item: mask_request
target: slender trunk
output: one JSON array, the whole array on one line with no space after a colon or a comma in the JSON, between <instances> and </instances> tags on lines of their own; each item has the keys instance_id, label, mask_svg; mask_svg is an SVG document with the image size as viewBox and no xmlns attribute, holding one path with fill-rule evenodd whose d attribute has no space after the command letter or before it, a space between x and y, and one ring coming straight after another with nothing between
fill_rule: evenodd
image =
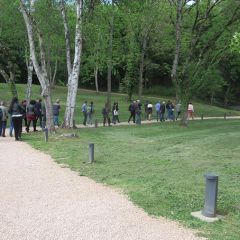
<instances>
[{"instance_id":1,"label":"slender trunk","mask_svg":"<svg viewBox=\"0 0 240 240\"><path fill-rule=\"evenodd\" d=\"M98 81L98 67L96 66L95 65L94 70L95 82L96 92L98 93L99 92Z\"/></svg>"},{"instance_id":2,"label":"slender trunk","mask_svg":"<svg viewBox=\"0 0 240 240\"><path fill-rule=\"evenodd\" d=\"M173 63L171 73L172 82L173 82L175 89L176 98L176 102L180 101L179 100L179 97L180 89L177 78L177 73L179 62L180 51L181 43L181 33L182 15L182 2L180 1L178 1L177 6L177 15L175 29L175 38L176 36L175 45L175 51Z\"/></svg>"},{"instance_id":3,"label":"slender trunk","mask_svg":"<svg viewBox=\"0 0 240 240\"><path fill-rule=\"evenodd\" d=\"M25 93L25 98L29 104L31 98L32 86L33 69L33 63L31 55L30 54L29 59L27 62L27 68L28 72L27 85Z\"/></svg>"},{"instance_id":4,"label":"slender trunk","mask_svg":"<svg viewBox=\"0 0 240 240\"><path fill-rule=\"evenodd\" d=\"M227 88L227 91L225 92L224 101L224 107L227 108L228 106L229 101L229 97L231 89L231 85L229 84Z\"/></svg>"},{"instance_id":5,"label":"slender trunk","mask_svg":"<svg viewBox=\"0 0 240 240\"><path fill-rule=\"evenodd\" d=\"M145 32L142 45L142 49L141 56L139 72L139 88L138 95L139 99L141 99L143 90L143 76L145 61L145 56L147 44L148 32L147 28L146 30L145 28Z\"/></svg>"},{"instance_id":6,"label":"slender trunk","mask_svg":"<svg viewBox=\"0 0 240 240\"><path fill-rule=\"evenodd\" d=\"M211 94L211 100L210 98L211 105L213 105L214 99L214 91L212 91Z\"/></svg>"},{"instance_id":7,"label":"slender trunk","mask_svg":"<svg viewBox=\"0 0 240 240\"><path fill-rule=\"evenodd\" d=\"M24 21L26 26L31 54L34 68L42 88L42 93L41 93L44 99L46 110L46 126L49 130L51 132L55 131L55 128L53 122L53 118L52 103L50 87L50 82L47 74L46 63L45 53L43 45L43 40L40 32L36 25L35 26L33 22L34 20L25 9L24 0L20 0L20 8L23 15ZM38 37L38 41L40 53L40 64L37 58L36 49L35 43L33 35L34 35L33 30L33 25L36 29Z\"/></svg>"},{"instance_id":8,"label":"slender trunk","mask_svg":"<svg viewBox=\"0 0 240 240\"><path fill-rule=\"evenodd\" d=\"M73 128L74 126L74 116L76 103L76 99L78 87L79 74L80 70L81 57L82 49L82 37L81 26L82 16L83 0L77 0L76 3L76 7L77 19L76 23L75 44L75 51L73 64L72 69L69 68L71 63L71 60L69 63L70 57L70 52L66 51L67 52L68 74L68 90L67 101L66 105L64 121L62 125L62 127L69 128ZM64 23L65 37L66 45L66 49L68 49L68 44L70 44L69 39L69 37L67 33L69 33L67 22L66 14L64 14L65 12L65 5L64 1L61 1L62 10L62 14Z\"/></svg>"},{"instance_id":9,"label":"slender trunk","mask_svg":"<svg viewBox=\"0 0 240 240\"><path fill-rule=\"evenodd\" d=\"M65 2L64 0L61 0L60 4L61 6L61 12L63 20L64 30L65 37L66 51L67 71L68 69L68 79L71 74L72 69L71 58L70 36L70 34L68 26L68 21L66 13Z\"/></svg>"},{"instance_id":10,"label":"slender trunk","mask_svg":"<svg viewBox=\"0 0 240 240\"><path fill-rule=\"evenodd\" d=\"M53 76L51 80L51 88L54 89L56 84L56 77L58 66L58 60L55 60L55 64Z\"/></svg>"},{"instance_id":11,"label":"slender trunk","mask_svg":"<svg viewBox=\"0 0 240 240\"><path fill-rule=\"evenodd\" d=\"M112 62L113 44L113 38L114 18L113 7L114 1L112 1L112 14L110 22L109 31L109 47L108 52L109 50L108 63L108 67L107 84L107 101L109 106L111 106L111 90L112 72Z\"/></svg>"}]
</instances>

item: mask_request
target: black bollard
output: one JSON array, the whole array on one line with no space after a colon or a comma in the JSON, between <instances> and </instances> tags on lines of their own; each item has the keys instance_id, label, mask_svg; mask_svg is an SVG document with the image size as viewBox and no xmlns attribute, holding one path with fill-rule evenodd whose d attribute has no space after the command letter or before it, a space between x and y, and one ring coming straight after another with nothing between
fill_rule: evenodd
<instances>
[{"instance_id":1,"label":"black bollard","mask_svg":"<svg viewBox=\"0 0 240 240\"><path fill-rule=\"evenodd\" d=\"M201 114L201 120L203 120L203 114Z\"/></svg>"},{"instance_id":2,"label":"black bollard","mask_svg":"<svg viewBox=\"0 0 240 240\"><path fill-rule=\"evenodd\" d=\"M224 120L226 120L227 114L225 112L224 116Z\"/></svg>"},{"instance_id":3,"label":"black bollard","mask_svg":"<svg viewBox=\"0 0 240 240\"><path fill-rule=\"evenodd\" d=\"M203 216L211 218L216 217L216 206L217 200L218 182L218 176L214 174L210 173L205 175L206 182L205 195L205 200L204 209L202 210L202 214Z\"/></svg>"},{"instance_id":4,"label":"black bollard","mask_svg":"<svg viewBox=\"0 0 240 240\"><path fill-rule=\"evenodd\" d=\"M48 128L46 128L44 129L45 137L45 142L48 142Z\"/></svg>"},{"instance_id":5,"label":"black bollard","mask_svg":"<svg viewBox=\"0 0 240 240\"><path fill-rule=\"evenodd\" d=\"M95 123L95 128L99 127L98 126L98 120L96 118Z\"/></svg>"},{"instance_id":6,"label":"black bollard","mask_svg":"<svg viewBox=\"0 0 240 240\"><path fill-rule=\"evenodd\" d=\"M89 163L93 163L94 161L94 145L95 144L91 143L89 145Z\"/></svg>"}]
</instances>

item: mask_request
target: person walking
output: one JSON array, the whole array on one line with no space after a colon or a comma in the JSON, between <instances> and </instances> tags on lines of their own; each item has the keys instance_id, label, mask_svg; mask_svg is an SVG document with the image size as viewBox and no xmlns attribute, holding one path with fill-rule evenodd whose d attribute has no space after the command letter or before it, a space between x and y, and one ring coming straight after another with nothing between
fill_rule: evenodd
<instances>
[{"instance_id":1,"label":"person walking","mask_svg":"<svg viewBox=\"0 0 240 240\"><path fill-rule=\"evenodd\" d=\"M192 103L190 102L188 105L188 119L191 118L192 118L193 121L194 118L193 114L194 112L194 107Z\"/></svg>"},{"instance_id":2,"label":"person walking","mask_svg":"<svg viewBox=\"0 0 240 240\"><path fill-rule=\"evenodd\" d=\"M33 127L33 131L35 132L37 131L36 126L37 121L36 108L35 109L36 102L35 100L31 100L29 104L28 104L26 109L27 123L26 132L29 132L31 123L32 122Z\"/></svg>"},{"instance_id":3,"label":"person walking","mask_svg":"<svg viewBox=\"0 0 240 240\"><path fill-rule=\"evenodd\" d=\"M92 119L94 111L94 109L93 100L88 107L87 105L87 124L93 125L92 124Z\"/></svg>"},{"instance_id":4,"label":"person walking","mask_svg":"<svg viewBox=\"0 0 240 240\"><path fill-rule=\"evenodd\" d=\"M113 119L112 120L113 123L116 124L116 122L120 123L119 118L119 107L117 102L114 102L114 104L112 110Z\"/></svg>"},{"instance_id":5,"label":"person walking","mask_svg":"<svg viewBox=\"0 0 240 240\"><path fill-rule=\"evenodd\" d=\"M111 123L109 115L110 111L110 108L108 103L105 103L105 105L103 109L102 108L103 121L103 125L105 128L106 122L108 122L108 126L111 126Z\"/></svg>"},{"instance_id":6,"label":"person walking","mask_svg":"<svg viewBox=\"0 0 240 240\"><path fill-rule=\"evenodd\" d=\"M56 126L60 126L59 121L59 115L61 106L60 105L60 101L58 98L55 103L53 105L53 115L54 125Z\"/></svg>"},{"instance_id":7,"label":"person walking","mask_svg":"<svg viewBox=\"0 0 240 240\"><path fill-rule=\"evenodd\" d=\"M135 103L137 102L133 101L132 100L131 104L130 104L128 109L130 113L130 116L128 120L128 123L130 123L131 119L133 119L133 123L135 123Z\"/></svg>"},{"instance_id":8,"label":"person walking","mask_svg":"<svg viewBox=\"0 0 240 240\"><path fill-rule=\"evenodd\" d=\"M18 98L16 97L14 97L11 102L8 112L10 114L11 114L13 125L14 126L15 138L16 141L20 141L21 140L22 126L22 113L24 110L22 106L18 103Z\"/></svg>"},{"instance_id":9,"label":"person walking","mask_svg":"<svg viewBox=\"0 0 240 240\"><path fill-rule=\"evenodd\" d=\"M84 103L82 105L83 121L83 125L86 126L87 118L87 101L84 101Z\"/></svg>"},{"instance_id":10,"label":"person walking","mask_svg":"<svg viewBox=\"0 0 240 240\"><path fill-rule=\"evenodd\" d=\"M2 114L0 113L0 136L5 137L6 137L5 132L7 124L7 120L8 116L7 107L6 108L5 103L6 102L2 101L0 103L0 110L2 113Z\"/></svg>"},{"instance_id":11,"label":"person walking","mask_svg":"<svg viewBox=\"0 0 240 240\"><path fill-rule=\"evenodd\" d=\"M160 119L160 110L161 106L160 101L158 101L155 106L156 115L157 121L157 123Z\"/></svg>"}]
</instances>

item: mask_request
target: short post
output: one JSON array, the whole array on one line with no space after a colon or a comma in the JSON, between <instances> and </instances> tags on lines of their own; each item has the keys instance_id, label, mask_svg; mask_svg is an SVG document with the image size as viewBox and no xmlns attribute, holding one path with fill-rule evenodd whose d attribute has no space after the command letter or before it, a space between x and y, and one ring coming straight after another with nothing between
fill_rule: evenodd
<instances>
[{"instance_id":1,"label":"short post","mask_svg":"<svg viewBox=\"0 0 240 240\"><path fill-rule=\"evenodd\" d=\"M93 163L94 161L94 145L95 144L91 143L89 145L89 163Z\"/></svg>"},{"instance_id":2,"label":"short post","mask_svg":"<svg viewBox=\"0 0 240 240\"><path fill-rule=\"evenodd\" d=\"M201 114L201 120L203 120L203 114Z\"/></svg>"},{"instance_id":3,"label":"short post","mask_svg":"<svg viewBox=\"0 0 240 240\"><path fill-rule=\"evenodd\" d=\"M45 138L45 142L48 142L48 128L45 128L44 130Z\"/></svg>"},{"instance_id":4,"label":"short post","mask_svg":"<svg viewBox=\"0 0 240 240\"><path fill-rule=\"evenodd\" d=\"M99 127L98 126L98 121L99 120L95 119L95 128Z\"/></svg>"},{"instance_id":5,"label":"short post","mask_svg":"<svg viewBox=\"0 0 240 240\"><path fill-rule=\"evenodd\" d=\"M225 112L224 116L224 120L226 120L227 114Z\"/></svg>"},{"instance_id":6,"label":"short post","mask_svg":"<svg viewBox=\"0 0 240 240\"><path fill-rule=\"evenodd\" d=\"M212 173L209 173L205 175L206 182L205 195L205 201L204 208L202 211L202 215L206 217L212 218L216 216L216 206L217 200L218 182L218 176Z\"/></svg>"}]
</instances>

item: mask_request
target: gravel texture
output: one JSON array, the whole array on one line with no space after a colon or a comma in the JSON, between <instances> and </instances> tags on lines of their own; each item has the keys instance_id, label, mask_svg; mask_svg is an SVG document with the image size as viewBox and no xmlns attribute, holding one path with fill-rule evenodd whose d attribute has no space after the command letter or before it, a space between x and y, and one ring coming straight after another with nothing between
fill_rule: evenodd
<instances>
[{"instance_id":1,"label":"gravel texture","mask_svg":"<svg viewBox=\"0 0 240 240\"><path fill-rule=\"evenodd\" d=\"M27 144L23 142L17 142L12 138L7 137L5 138L0 137L0 240L83 240L145 240L149 239L154 240L184 240L203 239L196 237L193 231L184 228L174 222L161 218L154 218L147 215L143 210L136 207L122 194L111 188L97 183L85 177L78 176L77 173L65 168L59 167L50 156L33 149Z\"/></svg>"}]
</instances>

